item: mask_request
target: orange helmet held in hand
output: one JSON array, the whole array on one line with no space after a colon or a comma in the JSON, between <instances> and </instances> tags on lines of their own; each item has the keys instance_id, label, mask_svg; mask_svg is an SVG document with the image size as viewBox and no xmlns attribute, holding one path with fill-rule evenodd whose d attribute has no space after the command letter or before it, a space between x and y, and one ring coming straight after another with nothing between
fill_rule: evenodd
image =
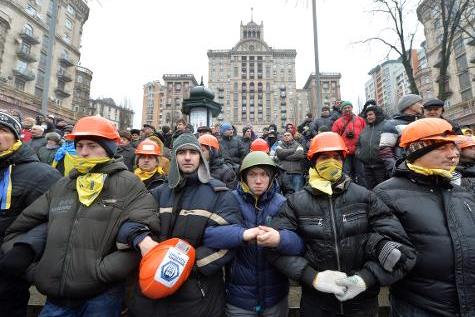
<instances>
[{"instance_id":1,"label":"orange helmet held in hand","mask_svg":"<svg viewBox=\"0 0 475 317\"><path fill-rule=\"evenodd\" d=\"M148 252L141 260L139 272L139 283L142 293L149 298L154 299L160 299L171 295L177 291L188 278L195 262L195 249L187 242L178 238L172 238L160 243Z\"/></svg>"},{"instance_id":2,"label":"orange helmet held in hand","mask_svg":"<svg viewBox=\"0 0 475 317\"><path fill-rule=\"evenodd\" d=\"M436 118L423 118L415 121L406 126L402 131L399 145L404 148L406 148L412 143L418 141L435 140L457 142L457 137L452 130L452 125L444 119Z\"/></svg>"},{"instance_id":3,"label":"orange helmet held in hand","mask_svg":"<svg viewBox=\"0 0 475 317\"><path fill-rule=\"evenodd\" d=\"M310 144L310 147L307 153L307 157L310 161L315 154L323 152L337 151L341 151L343 153L343 157L345 157L347 153L347 148L342 138L339 134L332 132L322 132L313 137Z\"/></svg>"},{"instance_id":4,"label":"orange helmet held in hand","mask_svg":"<svg viewBox=\"0 0 475 317\"><path fill-rule=\"evenodd\" d=\"M137 149L136 147L135 154L138 155L150 155L159 156L161 152L160 151L160 146L155 142L151 140L146 139L138 144Z\"/></svg>"},{"instance_id":5,"label":"orange helmet held in hand","mask_svg":"<svg viewBox=\"0 0 475 317\"><path fill-rule=\"evenodd\" d=\"M270 151L269 145L268 144L264 139L258 138L251 143L250 148L250 152L256 151L260 151L264 152L268 154Z\"/></svg>"},{"instance_id":6,"label":"orange helmet held in hand","mask_svg":"<svg viewBox=\"0 0 475 317\"><path fill-rule=\"evenodd\" d=\"M215 150L219 150L219 143L216 137L212 135L208 134L204 134L198 138L200 145L206 145L211 147L215 149Z\"/></svg>"},{"instance_id":7,"label":"orange helmet held in hand","mask_svg":"<svg viewBox=\"0 0 475 317\"><path fill-rule=\"evenodd\" d=\"M115 125L110 121L102 117L96 116L87 116L89 117L84 117L78 120L74 126L73 131L65 137L66 139L73 140L77 137L86 136L96 136L115 141L116 143L120 143L120 136Z\"/></svg>"}]
</instances>

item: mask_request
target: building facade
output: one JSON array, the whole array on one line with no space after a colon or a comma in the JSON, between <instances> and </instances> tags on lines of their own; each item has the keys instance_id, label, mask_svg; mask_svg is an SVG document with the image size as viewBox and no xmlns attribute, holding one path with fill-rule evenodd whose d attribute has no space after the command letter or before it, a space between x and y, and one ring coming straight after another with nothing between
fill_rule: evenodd
<instances>
[{"instance_id":1,"label":"building facade","mask_svg":"<svg viewBox=\"0 0 475 317\"><path fill-rule=\"evenodd\" d=\"M0 0L0 80L19 91L19 96L25 93L34 96L34 104L38 106L38 112L41 107L41 99L44 89L44 84L48 55L48 44L50 40L48 36L50 20L54 11L50 1L30 0ZM83 25L88 20L89 8L83 0L63 0L58 2L57 14L56 35L54 41L48 96L59 108L72 109L76 72L75 66L80 58L80 47Z\"/></svg>"},{"instance_id":2,"label":"building facade","mask_svg":"<svg viewBox=\"0 0 475 317\"><path fill-rule=\"evenodd\" d=\"M72 106L72 110L76 113L78 118L85 116L91 115L90 100L90 91L92 78L93 74L92 71L84 67L76 66L76 72L74 85Z\"/></svg>"},{"instance_id":3,"label":"building facade","mask_svg":"<svg viewBox=\"0 0 475 317\"><path fill-rule=\"evenodd\" d=\"M475 32L474 28L469 26L467 29L473 34L470 37L460 31L456 32L453 40L452 51L449 62L447 72L447 78L444 78L448 86L445 97L446 109L444 115L448 118L457 121L462 125L475 125ZM425 0L420 3L417 9L418 19L423 24L427 48L426 52L428 64L431 69L432 81L434 96L438 95L439 70L441 63L440 53L443 34L443 22L439 10L431 8L428 0ZM473 26L475 22L475 8L472 8L472 12L466 15L472 18L471 25ZM460 23L469 23L464 20Z\"/></svg>"},{"instance_id":4,"label":"building facade","mask_svg":"<svg viewBox=\"0 0 475 317\"><path fill-rule=\"evenodd\" d=\"M429 68L426 52L426 43L425 41L421 43L421 48L417 52L418 62L419 60L418 66L414 68L414 77L420 94L424 100L430 99L435 97L433 88L432 77L432 71L430 66Z\"/></svg>"},{"instance_id":5,"label":"building facade","mask_svg":"<svg viewBox=\"0 0 475 317\"><path fill-rule=\"evenodd\" d=\"M397 112L396 106L398 101L401 96L410 92L409 85L406 73L402 64L399 60L388 60L370 70L371 71L367 74L372 77L365 83L365 94L366 100L370 99L374 99L378 105L382 107L387 114L392 114Z\"/></svg>"},{"instance_id":6,"label":"building facade","mask_svg":"<svg viewBox=\"0 0 475 317\"><path fill-rule=\"evenodd\" d=\"M222 114L218 115L218 120L224 120L232 122L239 131L244 126L252 126L259 131L273 122L279 127L284 127L287 122L296 123L297 119L296 100L297 100L295 67L296 49L273 49L264 40L264 28L263 23L257 24L252 21L244 25L241 21L240 30L240 41L230 50L208 50L209 68L209 79L208 86L215 94L215 101L222 104Z\"/></svg>"},{"instance_id":7,"label":"building facade","mask_svg":"<svg viewBox=\"0 0 475 317\"><path fill-rule=\"evenodd\" d=\"M111 121L116 125L119 130L124 130L132 128L134 111L126 106L117 105L112 98L104 98L102 99L90 100L90 115L98 115L107 119Z\"/></svg>"},{"instance_id":8,"label":"building facade","mask_svg":"<svg viewBox=\"0 0 475 317\"><path fill-rule=\"evenodd\" d=\"M198 84L193 74L164 74L162 78L164 83L162 84L158 80L144 84L144 92L142 114L142 124L149 124L157 128L161 127L166 125L174 129L177 120L184 117L181 111L183 100L189 98L191 88L197 86Z\"/></svg>"},{"instance_id":9,"label":"building facade","mask_svg":"<svg viewBox=\"0 0 475 317\"><path fill-rule=\"evenodd\" d=\"M340 82L341 78L341 73L320 73L320 90L321 102L322 106L327 106L331 107L336 100L341 100ZM309 108L306 112L300 111L298 113L303 113L303 117L299 115L298 119L302 120L307 112L310 112L315 116L319 116L321 113L321 109L317 109L317 96L315 95L316 89L314 88L316 85L316 77L314 72L308 78L305 85L303 89L307 91L307 95L309 96Z\"/></svg>"}]
</instances>

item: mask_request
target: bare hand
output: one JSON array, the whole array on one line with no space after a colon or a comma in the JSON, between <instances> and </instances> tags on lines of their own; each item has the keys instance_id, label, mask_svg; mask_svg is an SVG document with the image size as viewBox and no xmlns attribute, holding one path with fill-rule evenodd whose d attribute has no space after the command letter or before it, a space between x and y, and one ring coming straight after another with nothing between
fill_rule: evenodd
<instances>
[{"instance_id":1,"label":"bare hand","mask_svg":"<svg viewBox=\"0 0 475 317\"><path fill-rule=\"evenodd\" d=\"M157 245L158 245L158 243L152 239L148 236L144 238L138 245L140 249L142 256L144 256L152 249Z\"/></svg>"},{"instance_id":2,"label":"bare hand","mask_svg":"<svg viewBox=\"0 0 475 317\"><path fill-rule=\"evenodd\" d=\"M257 227L253 228L247 229L243 232L243 238L242 236L243 241L250 241L255 240L260 231L261 230Z\"/></svg>"},{"instance_id":3,"label":"bare hand","mask_svg":"<svg viewBox=\"0 0 475 317\"><path fill-rule=\"evenodd\" d=\"M260 246L266 247L270 247L274 248L278 246L280 242L280 233L276 230L272 228L265 226L259 226L260 232L260 233L257 237L257 244Z\"/></svg>"}]
</instances>

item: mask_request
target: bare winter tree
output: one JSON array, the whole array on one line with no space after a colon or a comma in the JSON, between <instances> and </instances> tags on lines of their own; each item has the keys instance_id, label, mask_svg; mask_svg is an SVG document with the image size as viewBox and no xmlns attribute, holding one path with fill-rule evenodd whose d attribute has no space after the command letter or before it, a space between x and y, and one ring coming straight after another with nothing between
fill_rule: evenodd
<instances>
[{"instance_id":1,"label":"bare winter tree","mask_svg":"<svg viewBox=\"0 0 475 317\"><path fill-rule=\"evenodd\" d=\"M408 12L411 10L412 1L404 0L374 0L375 9L370 11L374 14L379 14L387 16L390 22L390 26L382 31L379 36L371 37L361 42L366 43L375 41L381 43L389 48L388 54L392 51L396 52L399 56L408 78L411 92L418 95L419 93L414 76L412 62L411 54L413 46L414 37L416 33L417 27L408 25L413 22L407 19Z\"/></svg>"},{"instance_id":2,"label":"bare winter tree","mask_svg":"<svg viewBox=\"0 0 475 317\"><path fill-rule=\"evenodd\" d=\"M460 27L460 28L463 33L465 38L467 38L471 41L475 41L475 0L469 0L468 8L467 9L464 13L461 20Z\"/></svg>"},{"instance_id":3,"label":"bare winter tree","mask_svg":"<svg viewBox=\"0 0 475 317\"><path fill-rule=\"evenodd\" d=\"M445 101L450 94L448 84L448 69L451 55L453 51L453 44L455 37L462 31L460 30L462 19L467 13L473 4L473 0L424 0L420 5L418 10L423 15L431 15L435 21L434 25L440 25L440 34L437 40L440 46L439 53L440 57L437 66L439 69L438 92L438 98Z\"/></svg>"}]
</instances>

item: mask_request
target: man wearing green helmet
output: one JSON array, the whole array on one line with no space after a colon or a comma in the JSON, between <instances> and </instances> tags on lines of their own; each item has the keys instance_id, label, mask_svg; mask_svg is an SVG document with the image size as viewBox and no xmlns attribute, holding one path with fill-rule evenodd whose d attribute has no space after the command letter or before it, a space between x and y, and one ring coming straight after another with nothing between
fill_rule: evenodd
<instances>
[{"instance_id":1,"label":"man wearing green helmet","mask_svg":"<svg viewBox=\"0 0 475 317\"><path fill-rule=\"evenodd\" d=\"M243 220L243 225L233 225L207 228L205 236L205 244L212 248L235 248L236 254L232 262L228 264L226 278L226 316L287 316L288 310L287 298L289 286L287 277L275 269L267 260L264 253L266 248L276 248L281 254L297 255L303 252L303 244L298 236L290 230L283 230L277 231L267 226L276 215L286 200L278 191L276 179L278 168L269 156L265 152L256 151L248 154L243 160L239 173L240 182L237 189L233 193L239 204Z\"/></svg>"}]
</instances>

